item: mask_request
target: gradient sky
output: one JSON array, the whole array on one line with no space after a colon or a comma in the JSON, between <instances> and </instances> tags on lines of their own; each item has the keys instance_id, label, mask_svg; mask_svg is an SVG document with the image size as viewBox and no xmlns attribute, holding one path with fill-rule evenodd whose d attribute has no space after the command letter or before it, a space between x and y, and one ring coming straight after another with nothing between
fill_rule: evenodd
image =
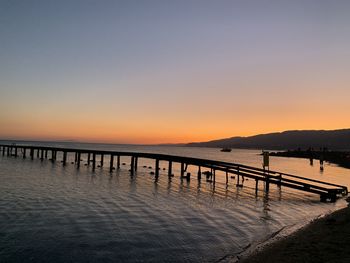
<instances>
[{"instance_id":1,"label":"gradient sky","mask_svg":"<svg viewBox=\"0 0 350 263\"><path fill-rule=\"evenodd\" d=\"M293 129L333 129L350 127L350 1L312 1L308 0L294 1L188 1L73 1L28 1L0 0L0 138L7 139L72 140L124 143L154 143L200 141L241 135L242 136Z\"/></svg>"}]
</instances>

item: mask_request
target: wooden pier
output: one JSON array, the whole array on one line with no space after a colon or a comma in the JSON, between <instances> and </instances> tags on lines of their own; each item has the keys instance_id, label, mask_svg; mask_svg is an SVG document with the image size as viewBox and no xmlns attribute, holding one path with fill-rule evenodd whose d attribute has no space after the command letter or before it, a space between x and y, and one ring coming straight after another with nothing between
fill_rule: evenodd
<instances>
[{"instance_id":1,"label":"wooden pier","mask_svg":"<svg viewBox=\"0 0 350 263\"><path fill-rule=\"evenodd\" d=\"M81 165L82 155L87 156L87 165L91 165L92 170L103 167L105 156L109 156L109 170L111 173L116 169L120 169L120 157L130 157L130 174L133 175L137 170L139 158L152 159L155 161L154 175L157 180L160 174L160 162L168 162L168 169L167 176L171 177L174 176L172 172L173 163L179 163L181 168L180 171L180 177L190 180L191 174L186 171L189 165L198 167L197 179L201 180L203 174L207 181L215 184L216 180L216 171L220 171L224 172L227 186L229 183L229 176L236 179L235 186L239 187L243 187L243 181L247 178L255 180L255 191L258 191L259 182L263 182L264 186L264 191L269 191L270 184L316 194L320 196L321 201L335 202L338 197L348 195L348 190L346 186L339 185L275 171L269 171L259 168L240 164L196 158L178 156L162 154L133 152L106 151L98 150L78 149L38 146L16 145L2 144L0 147L0 154L8 156L27 158L27 153L32 161L36 152L36 157L42 161L48 159L53 162L57 161L57 153L60 152L62 157L61 161L63 166L67 165L68 158L68 154L74 156L74 160L73 164L79 169ZM202 167L211 170L202 172Z\"/></svg>"}]
</instances>

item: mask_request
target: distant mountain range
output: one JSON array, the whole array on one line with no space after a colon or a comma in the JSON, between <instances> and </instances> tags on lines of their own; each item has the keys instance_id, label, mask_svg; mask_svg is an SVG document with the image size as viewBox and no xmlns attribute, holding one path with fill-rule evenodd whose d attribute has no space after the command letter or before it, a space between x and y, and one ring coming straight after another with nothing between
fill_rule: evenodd
<instances>
[{"instance_id":1,"label":"distant mountain range","mask_svg":"<svg viewBox=\"0 0 350 263\"><path fill-rule=\"evenodd\" d=\"M337 130L295 130L258 135L246 137L235 137L204 142L192 143L186 144L186 146L203 147L237 148L281 150L295 149L299 148L306 149L312 146L315 150L321 147L326 147L330 150L350 150L350 129L341 129Z\"/></svg>"}]
</instances>

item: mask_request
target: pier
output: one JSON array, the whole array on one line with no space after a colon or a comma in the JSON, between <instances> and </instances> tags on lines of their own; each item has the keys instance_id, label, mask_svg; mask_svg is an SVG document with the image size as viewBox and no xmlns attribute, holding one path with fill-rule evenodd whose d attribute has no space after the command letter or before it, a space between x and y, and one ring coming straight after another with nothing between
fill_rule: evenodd
<instances>
[{"instance_id":1,"label":"pier","mask_svg":"<svg viewBox=\"0 0 350 263\"><path fill-rule=\"evenodd\" d=\"M222 171L225 177L226 187L230 182L229 178L235 178L234 186L239 187L243 187L243 181L248 178L255 181L255 191L257 192L259 188L259 184L263 184L264 191L268 192L271 184L283 187L316 194L320 196L320 200L324 202L335 202L337 198L348 194L348 188L344 186L284 173L235 163L188 157L151 153L111 151L80 149L39 146L17 145L2 144L0 147L0 154L4 156L9 156L17 158L25 158L29 157L32 161L35 157L43 161L46 159L52 162L61 161L63 166L66 166L68 161L68 155L74 156L74 165L80 170L83 154L87 159L87 164L93 171L104 166L105 157L109 158L109 171L111 174L115 170L121 169L121 157L126 157L130 158L130 174L133 175L137 171L139 158L155 160L154 171L151 172L157 180L160 175L160 162L167 162L168 166L167 176L173 177L173 164L176 163L180 164L180 172L179 176L187 180L191 180L191 173L187 172L188 166L194 166L198 168L197 176L197 180L202 180L202 175L209 182L215 185L216 179L216 171ZM62 160L57 160L57 153L61 153ZM208 171L202 171L202 169L208 169Z\"/></svg>"}]
</instances>

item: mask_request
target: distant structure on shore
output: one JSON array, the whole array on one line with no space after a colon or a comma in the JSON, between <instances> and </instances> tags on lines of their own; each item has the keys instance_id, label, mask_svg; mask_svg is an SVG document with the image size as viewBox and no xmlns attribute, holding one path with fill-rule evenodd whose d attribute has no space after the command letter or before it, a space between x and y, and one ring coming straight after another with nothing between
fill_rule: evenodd
<instances>
[{"instance_id":1,"label":"distant structure on shore","mask_svg":"<svg viewBox=\"0 0 350 263\"><path fill-rule=\"evenodd\" d=\"M310 165L313 165L313 160L315 159L320 161L320 167L323 171L323 165L324 161L330 162L346 168L350 168L350 152L348 151L327 151L329 150L324 148L320 150L310 150L312 149L304 150L299 149L293 150L274 152L270 152L271 156L287 157L300 158L310 159Z\"/></svg>"},{"instance_id":2,"label":"distant structure on shore","mask_svg":"<svg viewBox=\"0 0 350 263\"><path fill-rule=\"evenodd\" d=\"M224 152L230 152L233 150L230 148L223 148L219 151Z\"/></svg>"},{"instance_id":3,"label":"distant structure on shore","mask_svg":"<svg viewBox=\"0 0 350 263\"><path fill-rule=\"evenodd\" d=\"M305 150L311 148L318 149L326 147L330 150L350 150L350 129L342 129L338 130L299 130L279 132L245 137L235 137L204 142L186 144L185 146L202 147L234 148L244 148L276 150L301 149Z\"/></svg>"}]
</instances>

